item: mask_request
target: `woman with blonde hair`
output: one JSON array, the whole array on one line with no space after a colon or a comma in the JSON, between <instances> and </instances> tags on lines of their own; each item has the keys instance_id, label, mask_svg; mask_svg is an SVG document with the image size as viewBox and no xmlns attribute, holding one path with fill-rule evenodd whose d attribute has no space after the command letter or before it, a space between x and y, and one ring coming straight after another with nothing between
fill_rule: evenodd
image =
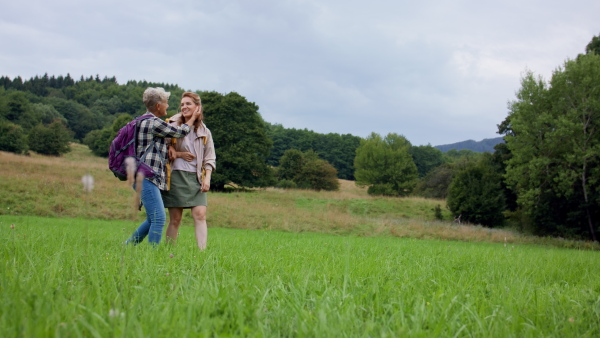
<instances>
[{"instance_id":1,"label":"woman with blonde hair","mask_svg":"<svg viewBox=\"0 0 600 338\"><path fill-rule=\"evenodd\" d=\"M167 140L169 151L170 167L167 171L171 188L162 192L163 201L169 212L169 222L166 233L168 242L176 243L183 213L183 209L190 209L193 217L197 244L200 250L205 250L207 241L207 225L206 221L207 205L207 193L210 188L211 173L216 169L216 156L211 132L203 122L202 107L199 95L191 92L184 92L181 101L180 112L168 120L169 124L175 127L188 123L191 119L195 112L200 112L200 118L196 119L191 131L184 138Z\"/></svg>"}]
</instances>

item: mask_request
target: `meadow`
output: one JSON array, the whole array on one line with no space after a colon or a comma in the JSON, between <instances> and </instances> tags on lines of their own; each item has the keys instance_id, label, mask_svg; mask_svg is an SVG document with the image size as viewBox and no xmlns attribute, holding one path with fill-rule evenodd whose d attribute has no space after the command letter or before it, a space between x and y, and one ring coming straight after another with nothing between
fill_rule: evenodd
<instances>
[{"instance_id":1,"label":"meadow","mask_svg":"<svg viewBox=\"0 0 600 338\"><path fill-rule=\"evenodd\" d=\"M206 252L196 250L192 227L184 226L177 246L163 244L154 249L145 243L136 247L122 245L144 216L134 208L132 189L109 173L104 159L92 157L86 147L74 143L72 152L59 159L37 155L23 156L0 152L0 295L0 337L138 336L143 337L185 336L345 336L360 337L433 336L580 337L600 335L600 262L597 244L526 236L507 229L491 229L454 223L442 200L372 197L351 182L343 181L340 192L289 191L274 189L209 194L209 240ZM95 178L95 187L89 194L82 189L81 177L87 173ZM444 220L435 219L433 208L441 204Z\"/></svg>"},{"instance_id":2,"label":"meadow","mask_svg":"<svg viewBox=\"0 0 600 338\"><path fill-rule=\"evenodd\" d=\"M124 246L122 242L136 222L21 216L0 216L1 266L0 337L138 336L143 337L187 336L312 336L393 337L398 336L591 337L600 335L600 252L549 248L537 246L410 239L406 238L345 236L312 233L218 228L210 230L208 250L196 251L191 227L183 228L178 246Z\"/></svg>"}]
</instances>

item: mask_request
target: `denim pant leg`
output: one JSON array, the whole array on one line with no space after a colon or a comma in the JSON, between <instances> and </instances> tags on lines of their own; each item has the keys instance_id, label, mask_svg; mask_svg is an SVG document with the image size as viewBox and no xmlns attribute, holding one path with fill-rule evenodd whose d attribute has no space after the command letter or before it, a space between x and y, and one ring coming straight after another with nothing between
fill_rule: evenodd
<instances>
[{"instance_id":1,"label":"denim pant leg","mask_svg":"<svg viewBox=\"0 0 600 338\"><path fill-rule=\"evenodd\" d=\"M143 240L147 235L150 244L159 244L161 240L163 228L166 221L166 215L162 199L159 188L148 180L143 180L141 195L140 197L146 211L147 218L138 228L126 242L137 244L143 241Z\"/></svg>"}]
</instances>

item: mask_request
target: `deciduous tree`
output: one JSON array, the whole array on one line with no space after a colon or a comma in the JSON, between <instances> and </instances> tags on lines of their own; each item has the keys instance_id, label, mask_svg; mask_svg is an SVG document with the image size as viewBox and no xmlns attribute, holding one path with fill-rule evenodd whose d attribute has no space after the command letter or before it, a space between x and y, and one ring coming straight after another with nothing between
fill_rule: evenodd
<instances>
[{"instance_id":1,"label":"deciduous tree","mask_svg":"<svg viewBox=\"0 0 600 338\"><path fill-rule=\"evenodd\" d=\"M435 148L430 145L425 146L413 146L410 151L418 171L419 177L423 177L432 170L437 167L438 167L444 163L443 154L439 149Z\"/></svg>"},{"instance_id":2,"label":"deciduous tree","mask_svg":"<svg viewBox=\"0 0 600 338\"><path fill-rule=\"evenodd\" d=\"M267 136L265 123L258 111L259 107L254 103L248 101L242 96L234 92L225 95L215 92L201 92L200 94L202 101L206 124L212 133L217 157L217 169L212 175L212 181L215 189L222 190L226 184L232 183L245 187L261 187L268 186L274 183L272 172L266 163L272 143Z\"/></svg>"},{"instance_id":3,"label":"deciduous tree","mask_svg":"<svg viewBox=\"0 0 600 338\"><path fill-rule=\"evenodd\" d=\"M378 194L402 196L410 194L416 183L418 175L416 166L410 153L411 145L409 141L403 136L393 133L388 134L384 139L378 133L373 133L362 141L356 152L356 156L354 164L356 169L355 174L357 185L370 186L370 192L374 194Z\"/></svg>"},{"instance_id":4,"label":"deciduous tree","mask_svg":"<svg viewBox=\"0 0 600 338\"><path fill-rule=\"evenodd\" d=\"M522 79L522 87L517 94L517 99L510 105L509 126L510 131L505 138L512 155L508 163L506 176L510 185L517 191L519 204L531 219L537 232L547 234L573 233L577 235L588 233L589 238L597 240L596 234L600 214L600 55L590 53L565 62L563 66L555 71L548 86L541 78L536 79L530 72ZM548 229L548 222L539 215L554 215L554 228ZM557 202L566 200L576 203L561 203L562 207L556 208ZM556 214L556 210L562 210L561 216ZM560 230L570 227L569 231ZM571 209L565 210L566 204Z\"/></svg>"}]
</instances>

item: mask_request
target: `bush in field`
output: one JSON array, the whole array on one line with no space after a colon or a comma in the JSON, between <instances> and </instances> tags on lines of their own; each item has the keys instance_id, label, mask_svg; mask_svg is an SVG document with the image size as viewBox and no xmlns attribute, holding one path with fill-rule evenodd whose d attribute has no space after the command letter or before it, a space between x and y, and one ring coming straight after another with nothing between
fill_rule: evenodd
<instances>
[{"instance_id":1,"label":"bush in field","mask_svg":"<svg viewBox=\"0 0 600 338\"><path fill-rule=\"evenodd\" d=\"M333 166L323 159L308 159L303 165L300 173L294 178L300 188L304 188L316 190L336 191L339 190L340 185L337 176L337 171Z\"/></svg>"},{"instance_id":2,"label":"bush in field","mask_svg":"<svg viewBox=\"0 0 600 338\"><path fill-rule=\"evenodd\" d=\"M500 174L496 172L495 168L492 163L492 156L486 152L483 157L477 162L468 161L460 166L456 171L448 192L447 203L448 207L452 212L455 217L461 216L461 219L470 223L479 224L491 227L500 226L504 223L503 211L506 209L504 193L501 182L502 178Z\"/></svg>"},{"instance_id":3,"label":"bush in field","mask_svg":"<svg viewBox=\"0 0 600 338\"><path fill-rule=\"evenodd\" d=\"M339 189L339 182L337 178L337 170L329 163L325 160L319 158L317 153L313 151L309 151L304 153L295 149L289 149L284 152L284 154L279 161L280 165L277 170L281 185L290 185L286 182L292 182L299 188L304 189L323 190L334 191Z\"/></svg>"},{"instance_id":4,"label":"bush in field","mask_svg":"<svg viewBox=\"0 0 600 338\"><path fill-rule=\"evenodd\" d=\"M433 209L434 213L434 217L438 220L443 220L443 216L441 207L439 204L434 207Z\"/></svg>"},{"instance_id":5,"label":"bush in field","mask_svg":"<svg viewBox=\"0 0 600 338\"><path fill-rule=\"evenodd\" d=\"M89 147L92 152L96 155L103 157L108 157L111 142L114 136L109 128L105 128L100 130L94 130L88 133L83 140L83 143Z\"/></svg>"},{"instance_id":6,"label":"bush in field","mask_svg":"<svg viewBox=\"0 0 600 338\"><path fill-rule=\"evenodd\" d=\"M393 186L390 184L375 184L368 187L367 192L370 195L375 195L392 196L397 195L395 191Z\"/></svg>"},{"instance_id":7,"label":"bush in field","mask_svg":"<svg viewBox=\"0 0 600 338\"><path fill-rule=\"evenodd\" d=\"M0 151L6 151L11 152L19 154L27 152L27 138L25 133L22 127L7 121L2 121L0 124Z\"/></svg>"},{"instance_id":8,"label":"bush in field","mask_svg":"<svg viewBox=\"0 0 600 338\"><path fill-rule=\"evenodd\" d=\"M277 188L286 189L293 189L297 188L297 184L294 181L290 180L283 179L278 182L276 186Z\"/></svg>"},{"instance_id":9,"label":"bush in field","mask_svg":"<svg viewBox=\"0 0 600 338\"><path fill-rule=\"evenodd\" d=\"M56 120L47 126L39 124L33 128L29 134L28 141L29 139L29 148L34 151L41 154L48 155L59 156L70 151L69 142L72 140L73 134L60 120Z\"/></svg>"}]
</instances>

